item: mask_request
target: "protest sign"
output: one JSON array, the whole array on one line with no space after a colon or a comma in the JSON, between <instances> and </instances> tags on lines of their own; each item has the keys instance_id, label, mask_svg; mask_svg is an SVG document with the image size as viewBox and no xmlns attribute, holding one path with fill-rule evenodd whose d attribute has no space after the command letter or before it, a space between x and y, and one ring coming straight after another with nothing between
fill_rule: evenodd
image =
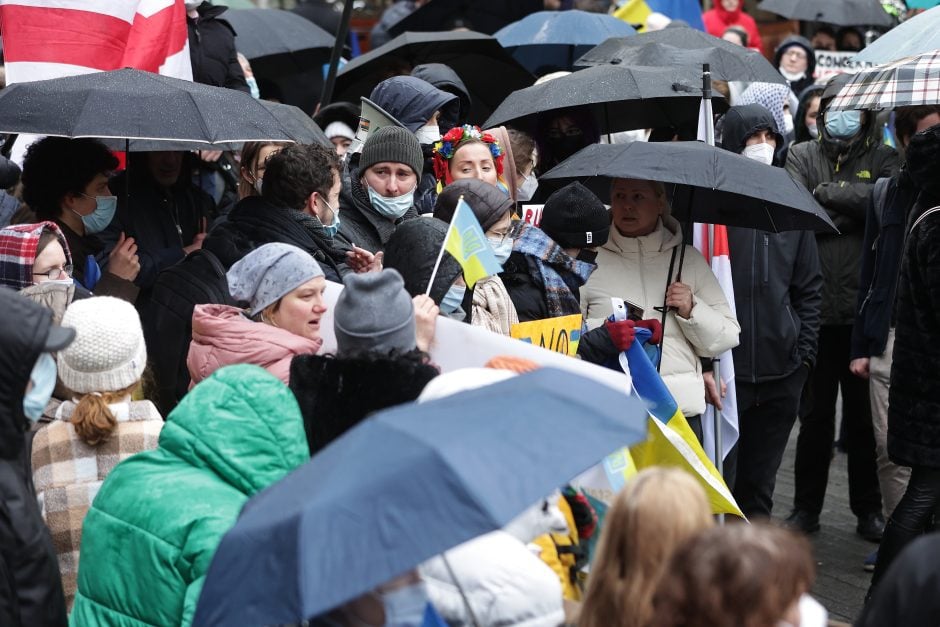
<instances>
[{"instance_id":1,"label":"protest sign","mask_svg":"<svg viewBox=\"0 0 940 627\"><path fill-rule=\"evenodd\" d=\"M582 317L579 313L574 315L551 318L514 324L511 328L511 337L562 354L572 356L576 355L582 327Z\"/></svg>"},{"instance_id":2,"label":"protest sign","mask_svg":"<svg viewBox=\"0 0 940 627\"><path fill-rule=\"evenodd\" d=\"M823 82L829 79L836 74L847 73L855 73L862 69L875 66L870 62L860 62L852 60L859 53L850 51L838 51L816 50L816 68L814 76L817 81Z\"/></svg>"}]
</instances>

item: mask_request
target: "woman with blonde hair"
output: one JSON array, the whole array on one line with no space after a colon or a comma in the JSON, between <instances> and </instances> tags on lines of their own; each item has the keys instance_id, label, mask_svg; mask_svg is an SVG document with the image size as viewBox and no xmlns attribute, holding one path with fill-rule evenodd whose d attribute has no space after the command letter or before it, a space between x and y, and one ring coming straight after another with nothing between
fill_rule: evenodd
<instances>
[{"instance_id":1,"label":"woman with blonde hair","mask_svg":"<svg viewBox=\"0 0 940 627\"><path fill-rule=\"evenodd\" d=\"M125 301L110 297L96 297L76 301L67 308L61 326L76 329L76 340L57 355L58 375L64 385L74 394L73 399L60 405L55 420L37 432L32 445L33 480L45 522L50 529L57 555L67 604L70 609L76 591L80 544L84 518L104 479L119 462L137 453L155 448L164 422L155 406L150 401L132 401L132 395L140 385L147 357L140 320L134 307Z\"/></svg>"},{"instance_id":2,"label":"woman with blonde hair","mask_svg":"<svg viewBox=\"0 0 940 627\"><path fill-rule=\"evenodd\" d=\"M674 550L689 538L714 524L711 511L704 489L686 471L670 468L651 468L640 471L615 498L606 516L579 617L578 627L639 627L649 623L653 615L653 596Z\"/></svg>"}]
</instances>

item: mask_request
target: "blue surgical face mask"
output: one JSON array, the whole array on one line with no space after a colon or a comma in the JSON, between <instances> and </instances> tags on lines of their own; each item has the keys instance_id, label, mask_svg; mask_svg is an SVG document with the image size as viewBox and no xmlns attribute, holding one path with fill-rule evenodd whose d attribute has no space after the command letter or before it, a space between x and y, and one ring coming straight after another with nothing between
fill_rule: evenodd
<instances>
[{"instance_id":1,"label":"blue surgical face mask","mask_svg":"<svg viewBox=\"0 0 940 627\"><path fill-rule=\"evenodd\" d=\"M111 222L115 214L117 206L117 196L95 196L96 208L91 214L83 216L74 211L72 212L80 217L87 233L94 234L104 231ZM84 197L93 198L86 194L82 193Z\"/></svg>"},{"instance_id":2,"label":"blue surgical face mask","mask_svg":"<svg viewBox=\"0 0 940 627\"><path fill-rule=\"evenodd\" d=\"M384 610L386 627L420 627L423 623L424 617L429 600L425 583L423 581L381 594Z\"/></svg>"},{"instance_id":3,"label":"blue surgical face mask","mask_svg":"<svg viewBox=\"0 0 940 627\"><path fill-rule=\"evenodd\" d=\"M251 96L256 99L260 99L260 90L256 80L253 76L245 79L250 91Z\"/></svg>"},{"instance_id":4,"label":"blue surgical face mask","mask_svg":"<svg viewBox=\"0 0 940 627\"><path fill-rule=\"evenodd\" d=\"M856 135L861 128L861 112L857 110L850 111L828 111L825 115L825 127L830 136L839 139L849 139Z\"/></svg>"},{"instance_id":5,"label":"blue surgical face mask","mask_svg":"<svg viewBox=\"0 0 940 627\"><path fill-rule=\"evenodd\" d=\"M456 311L461 305L464 299L466 291L466 287L462 285L455 285L457 284L451 286L443 298L439 306L442 313L446 314L450 314Z\"/></svg>"},{"instance_id":6,"label":"blue surgical face mask","mask_svg":"<svg viewBox=\"0 0 940 627\"><path fill-rule=\"evenodd\" d=\"M334 208L325 198L319 197L330 210L333 216L332 224L328 225L323 224L323 227L328 236L332 238L337 234L340 223L340 213L338 208Z\"/></svg>"},{"instance_id":7,"label":"blue surgical face mask","mask_svg":"<svg viewBox=\"0 0 940 627\"><path fill-rule=\"evenodd\" d=\"M523 202L531 200L535 193L538 187L538 181L535 175L531 174L524 176L524 181L521 186L517 189L517 200Z\"/></svg>"},{"instance_id":8,"label":"blue surgical face mask","mask_svg":"<svg viewBox=\"0 0 940 627\"><path fill-rule=\"evenodd\" d=\"M389 219L396 220L402 217L413 205L414 189L399 196L395 197L383 197L370 187L367 187L370 201L374 210L381 215Z\"/></svg>"},{"instance_id":9,"label":"blue surgical face mask","mask_svg":"<svg viewBox=\"0 0 940 627\"><path fill-rule=\"evenodd\" d=\"M513 250L514 239L508 237L498 239L488 238L493 253L497 261L501 266L505 264Z\"/></svg>"},{"instance_id":10,"label":"blue surgical face mask","mask_svg":"<svg viewBox=\"0 0 940 627\"><path fill-rule=\"evenodd\" d=\"M31 422L35 422L41 418L46 405L51 398L55 386L57 372L56 363L51 354L45 352L40 354L34 366L30 375L32 386L29 391L25 393L23 400L23 408L24 414Z\"/></svg>"}]
</instances>

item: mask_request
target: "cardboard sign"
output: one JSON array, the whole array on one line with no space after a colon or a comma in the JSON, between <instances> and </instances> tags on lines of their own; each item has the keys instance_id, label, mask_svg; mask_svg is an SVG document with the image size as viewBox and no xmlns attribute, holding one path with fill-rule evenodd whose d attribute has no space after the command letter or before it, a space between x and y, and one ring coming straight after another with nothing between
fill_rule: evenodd
<instances>
[{"instance_id":1,"label":"cardboard sign","mask_svg":"<svg viewBox=\"0 0 940 627\"><path fill-rule=\"evenodd\" d=\"M537 227L540 225L544 204L524 204L521 206L522 216L522 220L527 223Z\"/></svg>"},{"instance_id":2,"label":"cardboard sign","mask_svg":"<svg viewBox=\"0 0 940 627\"><path fill-rule=\"evenodd\" d=\"M582 328L582 317L579 313L574 315L551 318L515 324L511 328L511 337L548 350L570 356L576 356Z\"/></svg>"},{"instance_id":3,"label":"cardboard sign","mask_svg":"<svg viewBox=\"0 0 940 627\"><path fill-rule=\"evenodd\" d=\"M847 73L853 74L865 68L873 67L874 63L853 61L853 58L859 53L848 51L836 51L816 50L816 66L814 77L817 81L823 81L829 79L836 74Z\"/></svg>"}]
</instances>

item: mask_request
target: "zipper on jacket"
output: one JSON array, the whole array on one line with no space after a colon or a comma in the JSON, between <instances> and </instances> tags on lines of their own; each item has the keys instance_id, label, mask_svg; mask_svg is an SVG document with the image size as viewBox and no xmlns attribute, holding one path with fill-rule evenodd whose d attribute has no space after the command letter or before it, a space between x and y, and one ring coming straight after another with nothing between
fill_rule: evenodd
<instances>
[{"instance_id":1,"label":"zipper on jacket","mask_svg":"<svg viewBox=\"0 0 940 627\"><path fill-rule=\"evenodd\" d=\"M757 331L756 327L757 323L756 309L755 286L756 279L758 275L757 268L757 231L752 229L752 262L751 275L749 283L750 295L750 311L751 333L750 342L751 364L751 383L757 384L757 356L756 345Z\"/></svg>"},{"instance_id":2,"label":"zipper on jacket","mask_svg":"<svg viewBox=\"0 0 940 627\"><path fill-rule=\"evenodd\" d=\"M763 264L763 284L766 286L769 282L769 235L765 233L763 237L762 266Z\"/></svg>"}]
</instances>

